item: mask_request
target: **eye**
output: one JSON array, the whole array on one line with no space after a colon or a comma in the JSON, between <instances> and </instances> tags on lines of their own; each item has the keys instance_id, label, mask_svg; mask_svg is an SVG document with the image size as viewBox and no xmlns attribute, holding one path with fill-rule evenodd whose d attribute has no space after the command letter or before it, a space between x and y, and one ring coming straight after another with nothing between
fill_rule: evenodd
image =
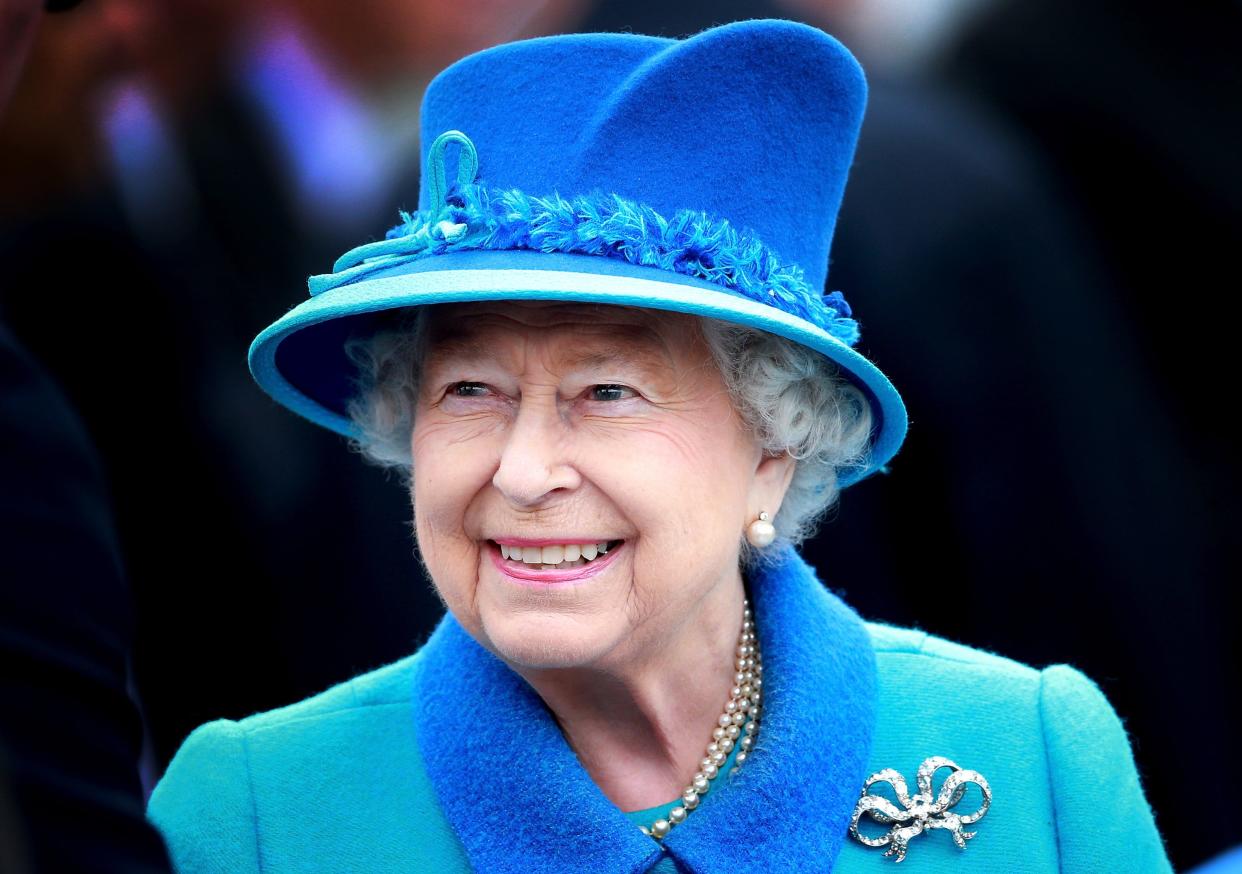
<instances>
[{"instance_id":1,"label":"eye","mask_svg":"<svg viewBox=\"0 0 1242 874\"><path fill-rule=\"evenodd\" d=\"M486 389L486 385L479 382L457 382L449 386L448 395L455 397L478 397L482 395Z\"/></svg>"},{"instance_id":2,"label":"eye","mask_svg":"<svg viewBox=\"0 0 1242 874\"><path fill-rule=\"evenodd\" d=\"M633 395L636 395L633 389L623 385L613 384L599 384L590 389L593 400L608 401L622 400L627 399L622 393L629 392Z\"/></svg>"}]
</instances>

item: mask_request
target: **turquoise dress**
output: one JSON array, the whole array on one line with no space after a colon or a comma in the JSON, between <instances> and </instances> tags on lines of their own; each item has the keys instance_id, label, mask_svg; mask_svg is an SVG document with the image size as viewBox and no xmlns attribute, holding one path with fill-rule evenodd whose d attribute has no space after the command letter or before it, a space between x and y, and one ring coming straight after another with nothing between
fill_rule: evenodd
<instances>
[{"instance_id":1,"label":"turquoise dress","mask_svg":"<svg viewBox=\"0 0 1242 874\"><path fill-rule=\"evenodd\" d=\"M238 720L215 720L189 735L151 796L147 815L163 834L178 872L480 872L506 874L693 872L699 874L825 872L857 874L886 871L894 860L850 837L849 823L867 775L893 768L914 788L916 768L929 757L944 757L987 778L993 803L963 850L941 828L911 837L902 871L1027 874L1089 874L1116 871L1162 874L1171 870L1123 725L1095 683L1071 666L1032 667L914 630L863 621L822 583L796 552L788 548L776 564L747 578L764 664L764 709L756 743L737 775L721 774L695 810L661 842L636 827L675 802L642 812L622 812L590 780L545 704L518 675L484 649L448 614L416 653L295 704Z\"/></svg>"}]
</instances>

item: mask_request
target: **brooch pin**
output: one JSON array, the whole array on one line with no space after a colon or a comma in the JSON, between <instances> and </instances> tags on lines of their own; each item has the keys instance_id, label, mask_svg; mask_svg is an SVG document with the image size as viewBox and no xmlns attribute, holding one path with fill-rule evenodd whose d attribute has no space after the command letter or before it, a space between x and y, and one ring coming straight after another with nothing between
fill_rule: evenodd
<instances>
[{"instance_id":1,"label":"brooch pin","mask_svg":"<svg viewBox=\"0 0 1242 874\"><path fill-rule=\"evenodd\" d=\"M852 816L849 831L854 838L870 847L890 846L883 856L896 855L896 862L902 862L907 853L909 841L929 829L948 829L959 848L965 849L967 840L974 837L977 833L964 831L962 827L978 821L985 815L991 804L991 790L985 778L976 771L962 769L946 757L929 757L918 768L917 777L918 793L911 798L903 776L895 769L884 769L870 776L864 785ZM969 783L977 784L983 792L983 802L976 812L965 815L949 811L963 798ZM889 832L874 838L865 837L858 829L859 820L865 814L883 824L893 824ZM884 797L870 793L871 786L884 781L891 785L903 809ZM953 768L933 800L932 785L933 776L939 769Z\"/></svg>"}]
</instances>

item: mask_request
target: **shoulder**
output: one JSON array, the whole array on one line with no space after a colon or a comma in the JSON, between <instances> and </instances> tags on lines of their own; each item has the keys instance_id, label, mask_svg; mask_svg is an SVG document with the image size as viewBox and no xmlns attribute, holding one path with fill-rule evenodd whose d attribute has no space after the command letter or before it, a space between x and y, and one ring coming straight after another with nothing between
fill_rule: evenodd
<instances>
[{"instance_id":1,"label":"shoulder","mask_svg":"<svg viewBox=\"0 0 1242 874\"><path fill-rule=\"evenodd\" d=\"M1039 669L987 650L966 645L933 635L921 629L904 627L877 622L864 622L879 661L892 657L917 657L926 661L923 668L951 670L972 666L985 671L1038 680Z\"/></svg>"},{"instance_id":2,"label":"shoulder","mask_svg":"<svg viewBox=\"0 0 1242 874\"><path fill-rule=\"evenodd\" d=\"M298 860L329 857L366 871L382 861L407 862L421 836L410 830L409 822L435 823L434 800L417 751L416 727L412 709L413 685L419 652L353 678L296 703L236 720L220 719L202 725L186 738L150 798L148 817L164 835L178 871L253 871L269 867L297 869Z\"/></svg>"},{"instance_id":3,"label":"shoulder","mask_svg":"<svg viewBox=\"0 0 1242 874\"><path fill-rule=\"evenodd\" d=\"M323 743L341 732L349 733L363 714L374 716L390 709L400 713L410 705L414 672L419 656L418 652L352 678L294 703L236 719L217 719L198 726L185 740L169 765L169 773L204 756L216 757L225 752L232 757L246 757L246 765L256 744L262 745L267 736L296 737L302 740L322 739Z\"/></svg>"},{"instance_id":4,"label":"shoulder","mask_svg":"<svg viewBox=\"0 0 1242 874\"><path fill-rule=\"evenodd\" d=\"M420 654L416 652L397 661L339 683L319 693L292 704L252 715L236 722L239 729L247 733L267 731L307 720L330 723L347 718L356 711L408 703L411 699L413 672Z\"/></svg>"},{"instance_id":5,"label":"shoulder","mask_svg":"<svg viewBox=\"0 0 1242 874\"><path fill-rule=\"evenodd\" d=\"M877 666L878 706L881 711L901 708L913 703L929 718L934 716L961 729L1001 718L1003 714L1027 716L1032 733L1039 729L1039 710L1045 671L999 654L959 643L918 630L867 621ZM1063 666L1054 675L1067 671L1076 680L1088 681L1079 671Z\"/></svg>"},{"instance_id":6,"label":"shoulder","mask_svg":"<svg viewBox=\"0 0 1242 874\"><path fill-rule=\"evenodd\" d=\"M924 719L940 719L967 737L982 733L993 735L999 725L1014 733L1007 741L1022 744L1027 749L1047 750L1054 760L1068 738L1062 736L1062 726L1073 725L1078 744L1084 747L1095 738L1111 741L1127 741L1121 720L1095 681L1068 663L1035 667L997 653L941 638L919 629L866 622L876 656L881 720L884 713L916 704Z\"/></svg>"},{"instance_id":7,"label":"shoulder","mask_svg":"<svg viewBox=\"0 0 1242 874\"><path fill-rule=\"evenodd\" d=\"M1039 668L982 648L969 646L917 629L865 621L874 649L882 689L891 692L946 687L956 693L952 696L967 707L986 709L1000 705L1034 713L1039 717L1039 728L1045 741L1056 742L1058 727L1072 715L1080 743L1089 740L1093 734L1124 734L1122 721L1097 683L1078 668L1064 662Z\"/></svg>"},{"instance_id":8,"label":"shoulder","mask_svg":"<svg viewBox=\"0 0 1242 874\"><path fill-rule=\"evenodd\" d=\"M279 738L281 742L295 739L300 743L292 754L311 756L337 738L355 733L360 725L359 717L366 714L371 720L387 711L402 712L410 704L414 669L419 656L415 653L398 661L339 683L321 692L291 704L238 719L218 719L199 726L185 740L170 764L166 776L192 767L201 759L218 762L222 757L235 760L252 769L255 750L263 751L271 738Z\"/></svg>"},{"instance_id":9,"label":"shoulder","mask_svg":"<svg viewBox=\"0 0 1242 874\"><path fill-rule=\"evenodd\" d=\"M892 688L903 672L913 682L925 685L949 681L961 693L968 692L976 696L979 704L1002 701L1017 706L1033 706L1039 709L1060 709L1066 707L1087 712L1096 718L1108 721L1119 719L1097 683L1080 670L1068 664L1055 664L1039 668L985 649L966 645L916 629L866 621L881 678Z\"/></svg>"}]
</instances>

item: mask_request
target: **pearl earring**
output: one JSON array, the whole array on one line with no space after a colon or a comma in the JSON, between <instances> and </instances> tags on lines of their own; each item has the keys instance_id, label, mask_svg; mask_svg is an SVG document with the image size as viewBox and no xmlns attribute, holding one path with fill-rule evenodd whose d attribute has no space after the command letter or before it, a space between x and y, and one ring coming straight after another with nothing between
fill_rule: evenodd
<instances>
[{"instance_id":1,"label":"pearl earring","mask_svg":"<svg viewBox=\"0 0 1242 874\"><path fill-rule=\"evenodd\" d=\"M760 511L759 518L751 523L748 527L746 536L751 545L758 548L767 547L775 538L775 529L772 523L768 521L769 517L767 511Z\"/></svg>"}]
</instances>

